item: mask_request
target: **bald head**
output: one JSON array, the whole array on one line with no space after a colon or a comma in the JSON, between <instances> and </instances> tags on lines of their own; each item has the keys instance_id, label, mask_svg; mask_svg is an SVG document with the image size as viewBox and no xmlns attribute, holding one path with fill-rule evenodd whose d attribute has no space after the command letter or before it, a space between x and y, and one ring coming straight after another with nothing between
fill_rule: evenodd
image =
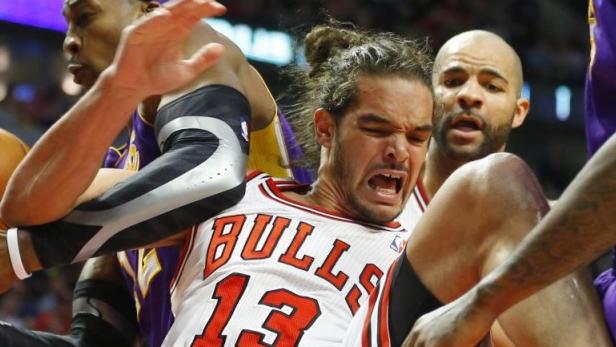
<instances>
[{"instance_id":1,"label":"bald head","mask_svg":"<svg viewBox=\"0 0 616 347\"><path fill-rule=\"evenodd\" d=\"M508 43L499 36L491 32L482 30L472 30L457 35L448 40L439 50L435 59L434 70L436 76L453 61L460 60L470 60L488 66L497 70L504 75L503 77L510 83L518 95L520 95L523 78L521 61L517 53Z\"/></svg>"}]
</instances>

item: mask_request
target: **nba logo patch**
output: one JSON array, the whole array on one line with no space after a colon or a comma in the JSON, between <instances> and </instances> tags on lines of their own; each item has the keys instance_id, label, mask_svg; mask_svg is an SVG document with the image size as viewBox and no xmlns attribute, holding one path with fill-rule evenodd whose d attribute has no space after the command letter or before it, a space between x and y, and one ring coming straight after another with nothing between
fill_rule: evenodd
<instances>
[{"instance_id":1,"label":"nba logo patch","mask_svg":"<svg viewBox=\"0 0 616 347\"><path fill-rule=\"evenodd\" d=\"M399 253L400 253L404 250L406 242L399 236L395 236L395 237L391 243L390 246L391 249Z\"/></svg>"},{"instance_id":2,"label":"nba logo patch","mask_svg":"<svg viewBox=\"0 0 616 347\"><path fill-rule=\"evenodd\" d=\"M248 129L248 125L246 121L242 121L241 124L241 132L242 136L245 140L245 141L249 142L249 138L248 133L249 133Z\"/></svg>"}]
</instances>

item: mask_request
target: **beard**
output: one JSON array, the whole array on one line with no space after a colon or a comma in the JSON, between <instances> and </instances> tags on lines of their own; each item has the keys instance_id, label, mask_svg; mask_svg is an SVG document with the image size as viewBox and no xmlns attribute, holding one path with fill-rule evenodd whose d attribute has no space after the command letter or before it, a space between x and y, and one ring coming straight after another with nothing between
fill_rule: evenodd
<instances>
[{"instance_id":1,"label":"beard","mask_svg":"<svg viewBox=\"0 0 616 347\"><path fill-rule=\"evenodd\" d=\"M390 222L396 218L402 211L402 207L392 216L384 216L375 212L369 205L364 202L357 195L353 188L347 185L352 174L352 168L348 165L352 159L344 152L339 140L340 136L337 135L335 139L335 146L332 153L334 160L334 172L335 178L343 188L345 196L345 202L354 214L353 218L375 224L381 224ZM393 164L386 167L401 170L408 170L402 165L397 165Z\"/></svg>"},{"instance_id":2,"label":"beard","mask_svg":"<svg viewBox=\"0 0 616 347\"><path fill-rule=\"evenodd\" d=\"M436 121L433 133L433 137L440 149L446 156L459 161L467 162L480 159L499 151L507 141L512 128L511 126L514 115L512 115L508 121L501 124L494 124L486 121L484 117L472 111L465 111L462 113L469 113L478 118L482 121L484 125L481 131L483 135L483 140L479 145L472 148L459 148L458 146L452 145L447 141L448 132L452 129L451 125L454 118L460 114L459 112L450 114Z\"/></svg>"}]
</instances>

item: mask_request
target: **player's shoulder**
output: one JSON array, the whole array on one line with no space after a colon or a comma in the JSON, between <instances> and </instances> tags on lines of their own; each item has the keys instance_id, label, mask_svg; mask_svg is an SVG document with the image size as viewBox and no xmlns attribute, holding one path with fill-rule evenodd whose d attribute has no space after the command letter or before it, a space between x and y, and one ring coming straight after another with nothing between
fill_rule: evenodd
<instances>
[{"instance_id":1,"label":"player's shoulder","mask_svg":"<svg viewBox=\"0 0 616 347\"><path fill-rule=\"evenodd\" d=\"M266 173L258 170L251 170L246 176L246 190L245 199L266 199L269 203L274 202L284 203L282 204L287 205L287 201L286 192L292 191L300 193L304 193L310 186L296 182L293 178L283 178L273 177Z\"/></svg>"}]
</instances>

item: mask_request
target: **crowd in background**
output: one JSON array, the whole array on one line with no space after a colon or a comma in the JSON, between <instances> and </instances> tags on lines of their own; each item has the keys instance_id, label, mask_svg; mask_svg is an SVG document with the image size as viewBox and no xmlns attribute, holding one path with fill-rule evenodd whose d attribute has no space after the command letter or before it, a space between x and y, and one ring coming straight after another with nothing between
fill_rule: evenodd
<instances>
[{"instance_id":1,"label":"crowd in background","mask_svg":"<svg viewBox=\"0 0 616 347\"><path fill-rule=\"evenodd\" d=\"M454 34L473 28L482 28L496 32L512 44L523 60L526 80L546 84L566 83L581 86L588 61L588 37L585 2L569 0L490 0L326 0L322 1L254 0L220 1L229 7L227 18L234 22L298 33L326 17L324 13L339 20L355 23L359 27L386 30L413 36L428 36L435 49ZM79 267L72 266L44 274L37 274L27 282L21 283L0 298L0 320L35 329L64 333L70 327L72 289ZM31 145L66 110L76 101L77 96L66 95L57 79L37 79L32 88L20 90L20 81L9 81L6 97L0 99L0 126L16 133ZM538 151L540 159L524 158L531 162L550 197L556 197L568 183L583 161L583 146L563 154L561 139L582 135L581 128L555 130L561 132L541 143L531 142L535 148L530 149L520 146L521 151ZM60 64L58 60L61 35L52 49L47 42L30 59ZM541 138L547 125L533 125L532 110L526 135ZM20 34L14 33L4 38L0 29L0 42L19 47ZM47 71L33 62L33 74L46 76ZM25 32L24 41L29 45L37 45L31 38L31 32ZM265 76L269 83L278 83L276 76ZM9 72L0 72L0 78L8 76ZM511 147L516 148L516 132ZM570 161L572 153L579 159Z\"/></svg>"},{"instance_id":2,"label":"crowd in background","mask_svg":"<svg viewBox=\"0 0 616 347\"><path fill-rule=\"evenodd\" d=\"M325 13L339 20L348 21L362 28L374 28L414 36L428 36L433 46L437 49L450 37L460 32L474 28L482 28L496 32L507 40L518 52L524 61L527 74L531 80L580 82L584 75L588 53L588 35L585 22L586 14L585 2L568 1L510 0L491 1L487 0L367 0L286 1L282 0L234 0L224 2L229 8L229 18L257 26L264 26L293 30L314 24L321 20Z\"/></svg>"}]
</instances>

